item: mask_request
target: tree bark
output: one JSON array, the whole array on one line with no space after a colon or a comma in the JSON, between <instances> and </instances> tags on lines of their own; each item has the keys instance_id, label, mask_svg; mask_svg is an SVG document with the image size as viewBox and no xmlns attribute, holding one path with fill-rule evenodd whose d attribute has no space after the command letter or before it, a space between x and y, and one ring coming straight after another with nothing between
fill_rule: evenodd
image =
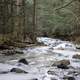
<instances>
[{"instance_id":1,"label":"tree bark","mask_svg":"<svg viewBox=\"0 0 80 80\"><path fill-rule=\"evenodd\" d=\"M33 43L36 43L36 33L35 35L36 27L36 0L33 0L33 23L32 32L33 36L32 34L32 39Z\"/></svg>"}]
</instances>

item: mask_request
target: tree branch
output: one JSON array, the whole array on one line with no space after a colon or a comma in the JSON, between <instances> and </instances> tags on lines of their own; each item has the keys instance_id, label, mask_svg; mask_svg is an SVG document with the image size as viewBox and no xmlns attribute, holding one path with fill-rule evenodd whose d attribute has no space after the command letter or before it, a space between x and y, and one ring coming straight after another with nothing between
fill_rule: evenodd
<instances>
[{"instance_id":1,"label":"tree branch","mask_svg":"<svg viewBox=\"0 0 80 80\"><path fill-rule=\"evenodd\" d=\"M60 7L55 9L55 10L59 10L68 6L73 2L75 1L73 0L70 1L70 2Z\"/></svg>"}]
</instances>

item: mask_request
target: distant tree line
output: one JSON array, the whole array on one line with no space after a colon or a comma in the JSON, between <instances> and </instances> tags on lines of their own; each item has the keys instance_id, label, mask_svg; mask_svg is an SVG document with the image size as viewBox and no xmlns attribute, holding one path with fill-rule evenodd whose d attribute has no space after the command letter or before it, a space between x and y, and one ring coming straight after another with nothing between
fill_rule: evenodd
<instances>
[{"instance_id":1,"label":"distant tree line","mask_svg":"<svg viewBox=\"0 0 80 80\"><path fill-rule=\"evenodd\" d=\"M80 0L65 0L67 1L63 0L0 0L0 40L5 41L7 39L17 41L23 41L27 39L27 38L31 38L30 39L34 44L36 41L36 36L44 36L55 37L59 37L63 36L63 37L67 36L68 37L73 36L71 37L78 36L79 36L80 32Z\"/></svg>"}]
</instances>

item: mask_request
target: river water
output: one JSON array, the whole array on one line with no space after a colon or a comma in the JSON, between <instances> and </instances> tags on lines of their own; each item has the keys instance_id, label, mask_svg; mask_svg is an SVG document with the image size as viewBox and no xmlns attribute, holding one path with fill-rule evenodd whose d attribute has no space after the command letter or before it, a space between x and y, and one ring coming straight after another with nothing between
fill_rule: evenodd
<instances>
[{"instance_id":1,"label":"river water","mask_svg":"<svg viewBox=\"0 0 80 80\"><path fill-rule=\"evenodd\" d=\"M75 78L75 80L80 80L80 60L78 59L73 59L72 56L76 54L80 54L80 51L76 49L75 45L71 42L67 41L61 41L63 40L48 38L41 37L37 38L38 42L42 43L45 45L43 46L34 46L27 48L23 49L24 54L16 54L12 56L5 56L1 55L0 57L0 80L37 80L35 79L42 80L64 80L63 77L66 76L71 76ZM54 62L59 61L64 59L69 60L70 62L70 67L72 67L66 70L64 69L60 69L55 66L51 66ZM19 68L29 73L25 74L27 73L14 73L10 72L3 74L1 72L8 71L9 71L13 68ZM22 58L25 58L29 63L29 65L21 64L18 63L18 60ZM48 70L49 71L53 72L53 74L48 74ZM75 71L77 72L75 73L79 75L76 75L74 74L74 70ZM71 72L72 72L71 74L67 74Z\"/></svg>"}]
</instances>

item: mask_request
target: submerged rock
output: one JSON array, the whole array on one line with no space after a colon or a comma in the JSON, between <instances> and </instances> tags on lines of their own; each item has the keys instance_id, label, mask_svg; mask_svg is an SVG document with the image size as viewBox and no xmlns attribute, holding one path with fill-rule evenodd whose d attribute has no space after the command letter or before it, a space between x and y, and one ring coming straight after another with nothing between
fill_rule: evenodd
<instances>
[{"instance_id":1,"label":"submerged rock","mask_svg":"<svg viewBox=\"0 0 80 80\"><path fill-rule=\"evenodd\" d=\"M28 65L29 64L27 60L24 58L21 59L17 62L22 63Z\"/></svg>"},{"instance_id":2,"label":"submerged rock","mask_svg":"<svg viewBox=\"0 0 80 80\"><path fill-rule=\"evenodd\" d=\"M64 69L69 69L69 67L68 66L64 64L61 64L56 66L59 68Z\"/></svg>"},{"instance_id":3,"label":"submerged rock","mask_svg":"<svg viewBox=\"0 0 80 80\"><path fill-rule=\"evenodd\" d=\"M15 52L17 54L23 54L25 53L21 50L16 49Z\"/></svg>"},{"instance_id":4,"label":"submerged rock","mask_svg":"<svg viewBox=\"0 0 80 80\"><path fill-rule=\"evenodd\" d=\"M51 80L56 80L58 79L51 78Z\"/></svg>"},{"instance_id":5,"label":"submerged rock","mask_svg":"<svg viewBox=\"0 0 80 80\"><path fill-rule=\"evenodd\" d=\"M0 74L6 74L10 72L8 71L4 71L0 72Z\"/></svg>"},{"instance_id":6,"label":"submerged rock","mask_svg":"<svg viewBox=\"0 0 80 80\"><path fill-rule=\"evenodd\" d=\"M78 59L80 59L80 55L78 54L74 55L73 54L73 58Z\"/></svg>"},{"instance_id":7,"label":"submerged rock","mask_svg":"<svg viewBox=\"0 0 80 80\"><path fill-rule=\"evenodd\" d=\"M68 75L79 76L80 76L80 68L76 67L77 68L74 68L68 71Z\"/></svg>"},{"instance_id":8,"label":"submerged rock","mask_svg":"<svg viewBox=\"0 0 80 80\"><path fill-rule=\"evenodd\" d=\"M75 80L75 78L73 77L66 76L62 79L67 80Z\"/></svg>"},{"instance_id":9,"label":"submerged rock","mask_svg":"<svg viewBox=\"0 0 80 80\"><path fill-rule=\"evenodd\" d=\"M9 71L11 72L22 73L29 73L19 68L13 68Z\"/></svg>"},{"instance_id":10,"label":"submerged rock","mask_svg":"<svg viewBox=\"0 0 80 80\"><path fill-rule=\"evenodd\" d=\"M34 79L30 79L33 80L39 80L36 78L32 78Z\"/></svg>"},{"instance_id":11,"label":"submerged rock","mask_svg":"<svg viewBox=\"0 0 80 80\"><path fill-rule=\"evenodd\" d=\"M55 71L48 70L50 71L46 72L51 75L56 75Z\"/></svg>"}]
</instances>

